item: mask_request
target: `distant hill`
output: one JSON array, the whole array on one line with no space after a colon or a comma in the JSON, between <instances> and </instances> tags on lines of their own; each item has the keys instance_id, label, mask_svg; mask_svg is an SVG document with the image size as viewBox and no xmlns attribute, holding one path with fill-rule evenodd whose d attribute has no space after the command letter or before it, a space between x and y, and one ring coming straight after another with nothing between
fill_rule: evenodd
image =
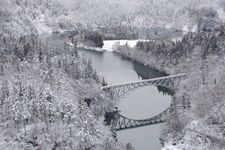
<instances>
[{"instance_id":1,"label":"distant hill","mask_svg":"<svg viewBox=\"0 0 225 150\"><path fill-rule=\"evenodd\" d=\"M222 0L166 0L112 0L110 1L102 0L39 0L1 0L0 13L0 28L1 32L10 34L10 33L19 35L22 34L39 33L37 34L46 33L50 33L54 31L60 31L78 29L88 29L97 30L100 28L115 28L119 26L137 27L140 28L153 28L157 27L166 28L175 28L179 30L190 31L195 31L199 28L200 29L208 28L217 24L225 21L225 2Z\"/></svg>"}]
</instances>

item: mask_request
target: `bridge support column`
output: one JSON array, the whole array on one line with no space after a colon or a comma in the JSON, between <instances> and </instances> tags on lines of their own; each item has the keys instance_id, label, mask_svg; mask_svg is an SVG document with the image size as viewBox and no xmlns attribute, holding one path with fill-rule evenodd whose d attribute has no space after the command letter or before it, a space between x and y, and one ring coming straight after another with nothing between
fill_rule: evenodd
<instances>
[{"instance_id":1,"label":"bridge support column","mask_svg":"<svg viewBox=\"0 0 225 150\"><path fill-rule=\"evenodd\" d=\"M117 141L116 142L118 141L117 136L116 129L112 128L111 129L112 134L113 138Z\"/></svg>"},{"instance_id":2,"label":"bridge support column","mask_svg":"<svg viewBox=\"0 0 225 150\"><path fill-rule=\"evenodd\" d=\"M118 111L117 107L115 107L115 111L111 112L106 112L105 116L105 120L104 121L106 125L110 125L110 129L111 127L110 131L112 132L112 135L115 139L117 142L117 137L116 130L118 119Z\"/></svg>"}]
</instances>

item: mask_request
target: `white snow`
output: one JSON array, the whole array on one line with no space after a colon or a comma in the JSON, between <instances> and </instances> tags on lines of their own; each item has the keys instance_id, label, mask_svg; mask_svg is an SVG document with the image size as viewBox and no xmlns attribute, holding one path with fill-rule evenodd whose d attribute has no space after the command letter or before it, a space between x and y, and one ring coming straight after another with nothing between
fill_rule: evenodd
<instances>
[{"instance_id":1,"label":"white snow","mask_svg":"<svg viewBox=\"0 0 225 150\"><path fill-rule=\"evenodd\" d=\"M223 8L218 8L217 11L219 18L223 20L224 22L225 20L225 10L224 12Z\"/></svg>"},{"instance_id":2,"label":"white snow","mask_svg":"<svg viewBox=\"0 0 225 150\"><path fill-rule=\"evenodd\" d=\"M68 43L67 44L67 45L73 47L74 45L74 44L70 42Z\"/></svg>"},{"instance_id":3,"label":"white snow","mask_svg":"<svg viewBox=\"0 0 225 150\"><path fill-rule=\"evenodd\" d=\"M182 41L183 37L181 36L179 37L172 38L173 43L174 42L178 41Z\"/></svg>"},{"instance_id":4,"label":"white snow","mask_svg":"<svg viewBox=\"0 0 225 150\"><path fill-rule=\"evenodd\" d=\"M197 32L198 28L198 26L196 25L192 28L192 32Z\"/></svg>"},{"instance_id":5,"label":"white snow","mask_svg":"<svg viewBox=\"0 0 225 150\"><path fill-rule=\"evenodd\" d=\"M99 52L105 52L105 50L101 48L96 47L86 46L82 44L79 44L77 47L82 49L94 51Z\"/></svg>"},{"instance_id":6,"label":"white snow","mask_svg":"<svg viewBox=\"0 0 225 150\"><path fill-rule=\"evenodd\" d=\"M138 39L136 40L107 40L103 41L104 43L104 45L102 49L109 51L111 51L112 53L114 45L118 43L118 44L122 46L122 45L126 45L127 43L130 47L134 47L138 41L146 41L148 40Z\"/></svg>"},{"instance_id":7,"label":"white snow","mask_svg":"<svg viewBox=\"0 0 225 150\"><path fill-rule=\"evenodd\" d=\"M77 47L77 48L89 50L99 52L105 52L105 50L101 48L88 46L82 44L78 44ZM66 44L71 47L75 46L74 45L73 43L69 42L66 43Z\"/></svg>"},{"instance_id":8,"label":"white snow","mask_svg":"<svg viewBox=\"0 0 225 150\"><path fill-rule=\"evenodd\" d=\"M182 31L183 29L183 35L188 34L188 32L197 32L198 28L198 26L196 25L192 26L194 25L190 26L189 24L187 24L184 26L183 27Z\"/></svg>"},{"instance_id":9,"label":"white snow","mask_svg":"<svg viewBox=\"0 0 225 150\"><path fill-rule=\"evenodd\" d=\"M186 24L183 28L183 33L186 34L189 32L188 26Z\"/></svg>"},{"instance_id":10,"label":"white snow","mask_svg":"<svg viewBox=\"0 0 225 150\"><path fill-rule=\"evenodd\" d=\"M163 150L183 150L178 148L178 147L171 145L168 144L166 145L162 148L160 149Z\"/></svg>"}]
</instances>

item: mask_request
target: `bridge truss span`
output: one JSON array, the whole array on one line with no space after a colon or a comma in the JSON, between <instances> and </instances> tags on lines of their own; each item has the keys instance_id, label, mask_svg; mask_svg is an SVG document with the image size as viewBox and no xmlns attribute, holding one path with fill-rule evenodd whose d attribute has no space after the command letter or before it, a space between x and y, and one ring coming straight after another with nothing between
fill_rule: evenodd
<instances>
[{"instance_id":1,"label":"bridge truss span","mask_svg":"<svg viewBox=\"0 0 225 150\"><path fill-rule=\"evenodd\" d=\"M131 82L127 83L119 84L110 85L101 87L101 90L106 92L109 93L112 98L120 98L124 96L128 93L139 88L152 85L155 86L162 86L170 89L174 89L176 81L181 79L183 77L187 75L183 73L183 74L172 75L163 77L156 78L144 80Z\"/></svg>"},{"instance_id":2,"label":"bridge truss span","mask_svg":"<svg viewBox=\"0 0 225 150\"><path fill-rule=\"evenodd\" d=\"M117 131L128 129L140 127L144 126L157 124L162 123L166 121L166 117L169 112L169 109L166 109L166 110L159 114L155 116L148 119L140 120L131 119L124 116L118 113L117 113L115 118L112 122L112 128Z\"/></svg>"}]
</instances>

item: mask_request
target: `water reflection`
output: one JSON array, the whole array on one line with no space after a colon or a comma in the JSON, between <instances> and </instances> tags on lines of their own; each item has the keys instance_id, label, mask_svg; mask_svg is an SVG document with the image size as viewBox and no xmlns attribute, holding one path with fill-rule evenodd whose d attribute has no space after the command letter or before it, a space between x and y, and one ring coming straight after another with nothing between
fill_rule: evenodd
<instances>
[{"instance_id":1,"label":"water reflection","mask_svg":"<svg viewBox=\"0 0 225 150\"><path fill-rule=\"evenodd\" d=\"M79 49L79 55L85 55L86 58L91 58L94 67L99 75L105 78L107 83L112 84L116 84L123 83L145 79L160 77L167 75L164 73L156 70L152 68L149 68L140 63L134 62L126 58L123 58L111 52L99 53L93 51L83 50ZM165 88L152 86L148 86L137 90L131 93L124 98L119 105L119 109L124 116L135 119L144 119L149 118L158 114L162 112L169 107L171 98ZM136 150L159 150L161 147L159 137L161 129L161 125L152 125L154 126L149 126L138 128L122 131L117 133L118 135L119 141L126 143L130 143L134 146ZM58 43L62 44L64 42L62 37L58 36L51 37L47 40L53 43ZM158 92L161 91L167 95Z\"/></svg>"},{"instance_id":2,"label":"water reflection","mask_svg":"<svg viewBox=\"0 0 225 150\"><path fill-rule=\"evenodd\" d=\"M80 55L84 55L88 58L91 57L94 68L96 69L99 75L105 78L108 84L116 84L130 82L139 80L159 77L166 76L166 74L155 69L147 67L140 63L134 62L126 58L121 57L116 54L109 52L101 53L97 53L93 51L79 50ZM169 107L171 98L165 88L152 86L146 86L128 94L123 100L122 98L118 107L121 112L121 114L129 118L136 119L144 119L152 117L162 112ZM119 141L126 143L130 142L137 150L147 150L151 149L155 150L159 150L161 147L159 139L159 135L161 130L161 125L152 125L154 126L149 126L121 131L117 133ZM164 92L159 94L159 91Z\"/></svg>"},{"instance_id":3,"label":"water reflection","mask_svg":"<svg viewBox=\"0 0 225 150\"><path fill-rule=\"evenodd\" d=\"M157 70L153 68L146 66L145 66L142 64L137 62L133 62L133 67L134 69L137 73L138 77L141 77L141 79L148 79L160 77L165 76L167 76L167 74L163 72Z\"/></svg>"},{"instance_id":4,"label":"water reflection","mask_svg":"<svg viewBox=\"0 0 225 150\"><path fill-rule=\"evenodd\" d=\"M143 80L146 79L156 78L161 77L169 75L164 72L158 70L154 68L148 66L144 66L144 65L138 62L133 62L133 67L137 74L139 78ZM161 86L157 86L158 91L162 93L164 94L162 95L173 95L174 93L174 91L168 88Z\"/></svg>"}]
</instances>

